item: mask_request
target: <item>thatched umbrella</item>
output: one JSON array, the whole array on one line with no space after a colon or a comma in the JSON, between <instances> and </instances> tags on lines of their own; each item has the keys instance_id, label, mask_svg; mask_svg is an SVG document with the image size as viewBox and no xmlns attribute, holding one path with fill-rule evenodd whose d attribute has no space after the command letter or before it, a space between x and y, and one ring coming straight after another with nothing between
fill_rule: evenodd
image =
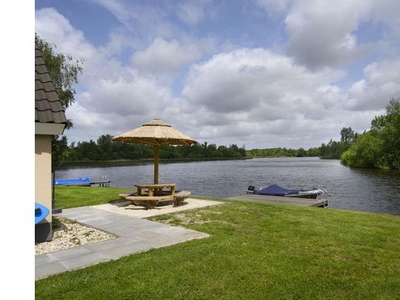
<instances>
[{"instance_id":1,"label":"thatched umbrella","mask_svg":"<svg viewBox=\"0 0 400 300\"><path fill-rule=\"evenodd\" d=\"M161 145L190 145L196 143L196 141L173 128L172 126L166 123L159 119L155 119L151 121L142 125L142 126L117 136L113 137L112 140L122 142L139 144L154 145L154 184L158 184L158 174L159 154L159 150Z\"/></svg>"}]
</instances>

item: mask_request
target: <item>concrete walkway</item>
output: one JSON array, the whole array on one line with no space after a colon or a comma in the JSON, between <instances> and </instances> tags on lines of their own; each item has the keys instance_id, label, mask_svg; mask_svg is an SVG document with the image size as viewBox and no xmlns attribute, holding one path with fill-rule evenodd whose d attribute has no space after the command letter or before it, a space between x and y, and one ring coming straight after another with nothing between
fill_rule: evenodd
<instances>
[{"instance_id":1,"label":"concrete walkway","mask_svg":"<svg viewBox=\"0 0 400 300\"><path fill-rule=\"evenodd\" d=\"M114 234L118 238L72 248L62 251L39 255L35 256L35 280L42 279L52 275L85 267L99 263L115 259L135 253L143 252L155 248L159 248L195 239L207 238L208 234L195 231L179 227L154 222L135 216L138 212L139 211L122 207L115 208L111 204L107 205L75 208L71 209L63 209L62 213L56 215L61 217L70 219L89 226ZM179 208L179 210L201 207L212 205L223 204L223 202L210 201L206 200L197 200L188 199L186 205ZM158 209L153 211L152 214L162 214L176 211L172 206ZM143 214L142 209L138 213Z\"/></svg>"}]
</instances>

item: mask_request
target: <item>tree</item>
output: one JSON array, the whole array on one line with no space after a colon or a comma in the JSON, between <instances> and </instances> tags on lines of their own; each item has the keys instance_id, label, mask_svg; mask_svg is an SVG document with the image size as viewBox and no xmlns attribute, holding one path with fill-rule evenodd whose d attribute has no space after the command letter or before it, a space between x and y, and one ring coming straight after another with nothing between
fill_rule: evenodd
<instances>
[{"instance_id":1,"label":"tree","mask_svg":"<svg viewBox=\"0 0 400 300\"><path fill-rule=\"evenodd\" d=\"M74 103L75 99L74 96L76 92L73 87L74 84L78 83L78 74L83 72L80 64L82 61L75 60L70 56L62 54L55 54L53 50L54 45L50 45L49 43L42 39L35 33L35 42L37 46L42 53L44 61L50 75L55 88L65 109ZM52 141L52 162L53 168L59 167L66 156L66 153L62 150L67 150L62 146L67 142L65 137L59 140L59 136L55 135ZM69 119L66 129L73 128L73 123Z\"/></svg>"},{"instance_id":2,"label":"tree","mask_svg":"<svg viewBox=\"0 0 400 300\"><path fill-rule=\"evenodd\" d=\"M347 144L351 143L355 141L357 137L357 133L355 133L353 129L350 127L347 128L343 127L340 133L341 133L341 142L345 144Z\"/></svg>"},{"instance_id":3,"label":"tree","mask_svg":"<svg viewBox=\"0 0 400 300\"><path fill-rule=\"evenodd\" d=\"M374 118L371 123L371 132L376 135L382 140L381 155L379 165L383 168L396 169L400 169L400 98L396 99L391 99L386 107L386 115L379 116Z\"/></svg>"},{"instance_id":4,"label":"tree","mask_svg":"<svg viewBox=\"0 0 400 300\"><path fill-rule=\"evenodd\" d=\"M356 143L355 143L346 151L341 155L341 162L345 165L358 168L362 167L369 168L375 168L379 167L377 163L381 155L382 140L378 136L373 134L370 130L369 132L365 133L358 138Z\"/></svg>"},{"instance_id":5,"label":"tree","mask_svg":"<svg viewBox=\"0 0 400 300\"><path fill-rule=\"evenodd\" d=\"M107 135L103 135L98 138L97 140L97 144L104 154L104 160L109 160L114 159L113 154L113 145L112 136L108 134Z\"/></svg>"},{"instance_id":6,"label":"tree","mask_svg":"<svg viewBox=\"0 0 400 300\"><path fill-rule=\"evenodd\" d=\"M400 99L391 99L386 107L386 114L381 116L376 116L371 122L371 127L369 131L359 136L349 149L340 157L343 164L353 167L370 167L384 169L400 169Z\"/></svg>"},{"instance_id":7,"label":"tree","mask_svg":"<svg viewBox=\"0 0 400 300\"><path fill-rule=\"evenodd\" d=\"M78 83L78 74L83 72L80 64L84 61L74 60L70 55L56 54L53 49L57 47L50 44L35 34L35 42L39 49L42 53L45 64L48 70L55 88L64 107L67 108L75 102L74 96L76 92L73 85Z\"/></svg>"}]
</instances>

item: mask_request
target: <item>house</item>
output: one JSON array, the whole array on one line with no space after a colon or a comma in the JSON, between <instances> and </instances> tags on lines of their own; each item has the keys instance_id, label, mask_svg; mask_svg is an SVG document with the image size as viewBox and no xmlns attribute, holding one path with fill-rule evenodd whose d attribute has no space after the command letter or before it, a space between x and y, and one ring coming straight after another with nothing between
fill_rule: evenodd
<instances>
[{"instance_id":1,"label":"house","mask_svg":"<svg viewBox=\"0 0 400 300\"><path fill-rule=\"evenodd\" d=\"M43 58L43 55L35 43L35 201L49 208L50 214L41 222L35 226L35 242L44 242L52 239L52 157L52 137L55 135L62 135L67 124L67 120L65 114L65 109L54 86Z\"/></svg>"}]
</instances>

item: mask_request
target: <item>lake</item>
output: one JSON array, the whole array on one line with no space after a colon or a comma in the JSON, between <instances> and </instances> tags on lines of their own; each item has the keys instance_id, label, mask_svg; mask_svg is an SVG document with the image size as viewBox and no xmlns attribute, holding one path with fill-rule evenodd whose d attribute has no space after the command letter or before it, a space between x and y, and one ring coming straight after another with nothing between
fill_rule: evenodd
<instances>
[{"instance_id":1,"label":"lake","mask_svg":"<svg viewBox=\"0 0 400 300\"><path fill-rule=\"evenodd\" d=\"M365 169L351 169L340 164L340 160L324 160L317 158L256 158L258 159L174 163L159 163L159 182L177 182L176 190L190 190L193 196L204 197L227 198L245 194L249 185L260 187L272 184L277 184L285 188L298 189L316 187L328 190L329 194L329 206L338 209L362 211L400 215L400 171L385 171ZM90 177L93 181L107 179L112 181L110 186L133 189L135 183L142 183L153 182L153 163L137 165L110 167L71 168L56 171L56 180L84 177Z\"/></svg>"}]
</instances>

